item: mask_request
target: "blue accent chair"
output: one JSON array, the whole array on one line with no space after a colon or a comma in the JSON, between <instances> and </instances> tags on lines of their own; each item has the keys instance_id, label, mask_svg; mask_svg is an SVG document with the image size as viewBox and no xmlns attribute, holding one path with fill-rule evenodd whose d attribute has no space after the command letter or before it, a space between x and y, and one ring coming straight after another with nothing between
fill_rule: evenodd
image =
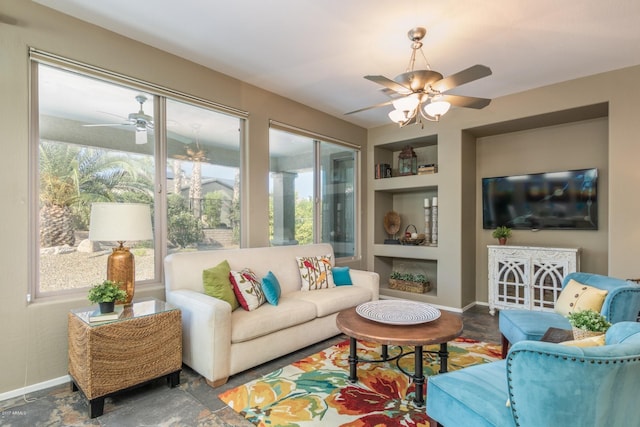
<instances>
[{"instance_id":1,"label":"blue accent chair","mask_svg":"<svg viewBox=\"0 0 640 427\"><path fill-rule=\"evenodd\" d=\"M611 323L616 323L622 321L636 321L640 310L640 285L626 280L591 273L578 272L567 274L562 283L563 289L571 279L583 284L608 291L600 313ZM539 341L550 327L562 329L572 329L569 321L563 316L554 312L525 310L514 309L516 310L500 310L499 315L499 328L502 338L502 358L506 356L509 345L526 340Z\"/></svg>"},{"instance_id":2,"label":"blue accent chair","mask_svg":"<svg viewBox=\"0 0 640 427\"><path fill-rule=\"evenodd\" d=\"M521 341L513 345L505 360L483 364L429 377L427 385L427 412L433 423L448 427L605 427L620 427L637 426L640 422L640 404L638 398L638 387L640 383L640 322L620 322L613 325L606 333L604 346L583 348L538 341Z\"/></svg>"}]
</instances>

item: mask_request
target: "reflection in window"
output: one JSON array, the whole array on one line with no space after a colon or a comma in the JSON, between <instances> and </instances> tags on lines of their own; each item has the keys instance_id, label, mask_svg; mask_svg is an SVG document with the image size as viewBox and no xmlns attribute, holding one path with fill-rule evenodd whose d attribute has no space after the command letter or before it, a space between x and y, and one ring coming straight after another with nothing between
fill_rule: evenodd
<instances>
[{"instance_id":1,"label":"reflection in window","mask_svg":"<svg viewBox=\"0 0 640 427\"><path fill-rule=\"evenodd\" d=\"M167 240L170 252L187 248L204 249L227 248L239 247L240 235L239 221L240 217L240 119L209 110L173 100L167 100L167 117L168 121L167 140L168 191L167 204L168 233Z\"/></svg>"},{"instance_id":2,"label":"reflection in window","mask_svg":"<svg viewBox=\"0 0 640 427\"><path fill-rule=\"evenodd\" d=\"M143 242L126 242L135 257L136 282L160 281L160 264L167 251L238 247L240 235L239 212L240 130L243 119L74 72L35 62L32 67L38 80L33 103L38 106L37 122L33 126L38 129L35 177L38 205L35 254L37 265L37 281L34 285L35 296L88 287L105 279L107 258L118 242L93 242L88 240L90 211L92 202L132 202L149 204L155 221L168 226L155 234L162 239ZM166 141L166 158L160 158L155 146ZM158 177L166 177L167 182L157 186ZM155 207L166 205L168 210L159 213ZM161 246L165 240L169 248Z\"/></svg>"},{"instance_id":3,"label":"reflection in window","mask_svg":"<svg viewBox=\"0 0 640 427\"><path fill-rule=\"evenodd\" d=\"M307 244L317 242L332 243L336 257L351 257L356 255L355 240L355 168L357 151L351 148L272 128L270 132L270 204L269 208L270 220L270 241L272 246L284 245Z\"/></svg>"},{"instance_id":4,"label":"reflection in window","mask_svg":"<svg viewBox=\"0 0 640 427\"><path fill-rule=\"evenodd\" d=\"M39 140L38 151L39 179L39 241L40 247L39 272L40 284L37 293L58 291L89 286L105 279L107 257L118 242L89 242L88 237L91 202L137 202L154 206L155 163L154 158L154 100L152 95L47 66L38 65ZM143 242L127 242L136 257L136 281L155 280L155 261L153 241Z\"/></svg>"}]
</instances>

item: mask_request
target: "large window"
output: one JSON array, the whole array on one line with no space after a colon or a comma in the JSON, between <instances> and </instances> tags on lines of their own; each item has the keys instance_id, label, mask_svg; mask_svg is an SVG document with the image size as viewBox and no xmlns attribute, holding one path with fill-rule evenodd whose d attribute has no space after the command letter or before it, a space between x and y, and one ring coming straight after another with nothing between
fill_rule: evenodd
<instances>
[{"instance_id":1,"label":"large window","mask_svg":"<svg viewBox=\"0 0 640 427\"><path fill-rule=\"evenodd\" d=\"M167 203L168 231L167 242L169 252L188 248L211 249L239 247L240 235L240 120L235 117L224 115L214 111L169 99L166 104L167 116Z\"/></svg>"},{"instance_id":2,"label":"large window","mask_svg":"<svg viewBox=\"0 0 640 427\"><path fill-rule=\"evenodd\" d=\"M171 97L139 84L125 85L121 75L117 83L107 78L34 61L32 68L34 117L33 182L34 217L34 269L33 292L38 296L85 288L105 279L107 258L116 242L93 242L88 240L91 203L96 202L132 202L148 204L152 211L155 239L143 242L126 242L135 256L136 283L160 282L162 257L171 251L239 247L240 155L242 118L220 112L206 106Z\"/></svg>"},{"instance_id":3,"label":"large window","mask_svg":"<svg viewBox=\"0 0 640 427\"><path fill-rule=\"evenodd\" d=\"M355 216L356 200L356 180L357 150L346 145L325 141L319 138L272 127L270 131L269 143L270 151L270 241L273 246L284 245L307 244L317 242L332 243L336 257L354 257L356 253L356 220Z\"/></svg>"}]
</instances>

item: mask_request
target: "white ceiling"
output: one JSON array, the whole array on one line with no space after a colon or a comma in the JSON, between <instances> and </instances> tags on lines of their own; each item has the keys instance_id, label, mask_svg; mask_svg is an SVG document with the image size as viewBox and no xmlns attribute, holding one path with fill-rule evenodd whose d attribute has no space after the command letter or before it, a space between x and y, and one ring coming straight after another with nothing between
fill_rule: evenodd
<instances>
[{"instance_id":1,"label":"white ceiling","mask_svg":"<svg viewBox=\"0 0 640 427\"><path fill-rule=\"evenodd\" d=\"M380 74L392 78L406 70L411 52L407 31L416 26L427 27L423 50L432 68L446 76L476 64L485 64L493 70L493 75L457 88L452 93L493 98L529 89L628 66L640 64L640 0L620 0L605 2L598 0L292 0L135 0L88 1L84 0L35 0L36 2L177 55L364 127L373 127L389 123L389 106L344 117L345 112L388 100L378 85L364 79L363 75Z\"/></svg>"}]
</instances>

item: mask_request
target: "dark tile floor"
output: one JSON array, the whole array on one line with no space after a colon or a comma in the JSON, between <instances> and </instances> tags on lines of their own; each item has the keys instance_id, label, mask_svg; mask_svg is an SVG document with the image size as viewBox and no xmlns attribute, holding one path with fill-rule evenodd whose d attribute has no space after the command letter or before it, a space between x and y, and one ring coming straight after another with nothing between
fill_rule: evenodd
<instances>
[{"instance_id":1,"label":"dark tile floor","mask_svg":"<svg viewBox=\"0 0 640 427\"><path fill-rule=\"evenodd\" d=\"M69 385L59 386L21 397L0 402L0 425L9 427L18 426L114 426L122 427L131 426L212 426L216 427L239 426L253 426L217 398L219 393L250 381L328 347L345 339L345 335L340 335L231 377L228 383L223 386L213 389L207 385L203 378L185 366L182 372L180 387L169 389L164 380L157 380L133 390L121 393L106 399L104 413L101 417L89 420L87 403L79 392L72 392ZM465 329L462 336L488 342L499 343L498 317L489 315L487 307L477 306L462 314Z\"/></svg>"}]
</instances>

